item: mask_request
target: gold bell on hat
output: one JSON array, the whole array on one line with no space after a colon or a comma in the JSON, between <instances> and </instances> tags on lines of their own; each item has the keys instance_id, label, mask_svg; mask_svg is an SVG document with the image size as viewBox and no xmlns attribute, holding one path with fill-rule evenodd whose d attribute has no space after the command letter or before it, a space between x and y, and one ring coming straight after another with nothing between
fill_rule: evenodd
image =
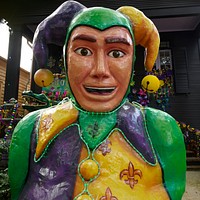
<instances>
[{"instance_id":1,"label":"gold bell on hat","mask_svg":"<svg viewBox=\"0 0 200 200\"><path fill-rule=\"evenodd\" d=\"M158 88L159 90L160 84L160 80L154 75L149 75L145 76L142 80L141 85L143 90L149 93L153 93L157 92Z\"/></svg>"}]
</instances>

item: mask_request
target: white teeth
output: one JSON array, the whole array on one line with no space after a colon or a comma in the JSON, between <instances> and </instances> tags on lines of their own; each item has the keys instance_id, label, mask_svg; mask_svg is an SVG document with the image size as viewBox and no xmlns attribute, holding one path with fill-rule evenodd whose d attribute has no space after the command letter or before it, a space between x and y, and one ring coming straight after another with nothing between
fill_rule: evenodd
<instances>
[{"instance_id":1,"label":"white teeth","mask_svg":"<svg viewBox=\"0 0 200 200\"><path fill-rule=\"evenodd\" d=\"M114 87L85 87L86 89L90 89L103 90L114 90L116 88Z\"/></svg>"}]
</instances>

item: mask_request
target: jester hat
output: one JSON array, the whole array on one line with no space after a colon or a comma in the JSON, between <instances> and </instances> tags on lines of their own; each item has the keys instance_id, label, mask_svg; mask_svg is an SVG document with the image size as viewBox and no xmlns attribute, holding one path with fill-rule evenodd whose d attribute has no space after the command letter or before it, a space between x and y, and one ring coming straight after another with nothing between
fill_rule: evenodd
<instances>
[{"instance_id":1,"label":"jester hat","mask_svg":"<svg viewBox=\"0 0 200 200\"><path fill-rule=\"evenodd\" d=\"M75 1L67 1L64 3L48 17L38 25L34 36L33 47L33 52L36 60L40 68L44 68L47 66L48 54L48 44L54 44L60 46L64 46L64 60L65 68L67 68L66 57L68 55L65 55L68 42L70 36L73 30L78 26L82 25L91 27L100 30L104 30L114 26L118 26L126 28L129 31L135 45L140 45L145 47L146 53L144 65L147 71L151 71L156 60L159 48L160 40L158 32L155 26L152 21L145 16L142 12L135 8L130 6L123 6L116 10L117 11L111 9L99 7L87 8L81 4ZM133 73L134 67L132 67L132 73L131 80L133 77ZM135 50L134 53L133 64L134 66L135 56ZM129 90L128 88L126 95L128 94Z\"/></svg>"},{"instance_id":2,"label":"jester hat","mask_svg":"<svg viewBox=\"0 0 200 200\"><path fill-rule=\"evenodd\" d=\"M147 71L151 71L157 57L160 41L159 34L157 29L151 20L144 15L141 11L133 7L129 6L123 6L115 11L110 9L96 8L87 8L83 5L75 1L66 1L60 6L50 15L41 22L37 27L34 35L33 44L33 53L39 67L42 68L46 68L47 64L48 56L48 44L54 44L63 47L66 42L66 34L67 36L67 40L72 30L72 29L79 25L88 25L101 30L114 26L122 26L127 28L135 40L135 45L140 45L144 47L146 51L146 53L144 65ZM97 17L98 12L103 14L101 17ZM95 14L95 10L100 10L97 12ZM79 13L79 17L77 16ZM124 16L123 18L122 13Z\"/></svg>"},{"instance_id":3,"label":"jester hat","mask_svg":"<svg viewBox=\"0 0 200 200\"><path fill-rule=\"evenodd\" d=\"M63 54L65 55L68 42L69 39L72 32L76 27L81 26L88 26L99 30L102 31L114 26L117 26L124 27L129 30L130 35L131 33L132 39L134 42L134 37L131 24L129 20L122 14L119 12L115 11L111 9L100 7L94 7L92 8L85 9L74 18L71 23L67 31L67 33L64 50Z\"/></svg>"}]
</instances>

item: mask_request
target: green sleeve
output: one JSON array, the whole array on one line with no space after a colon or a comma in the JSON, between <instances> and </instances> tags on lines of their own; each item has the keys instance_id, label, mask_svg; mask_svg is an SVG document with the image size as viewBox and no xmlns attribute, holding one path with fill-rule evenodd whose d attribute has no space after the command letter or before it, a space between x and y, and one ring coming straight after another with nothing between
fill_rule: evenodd
<instances>
[{"instance_id":1,"label":"green sleeve","mask_svg":"<svg viewBox=\"0 0 200 200\"><path fill-rule=\"evenodd\" d=\"M8 170L9 180L11 191L11 199L13 200L17 200L22 189L27 175L28 169L29 158L30 142L31 134L33 130L35 123L35 121L39 113L39 111L40 110L27 114L19 123L18 123L14 130L9 150Z\"/></svg>"},{"instance_id":2,"label":"green sleeve","mask_svg":"<svg viewBox=\"0 0 200 200\"><path fill-rule=\"evenodd\" d=\"M162 111L150 108L145 108L146 120L148 132L152 142L155 151L162 168L164 174L163 179L164 184L167 191L172 200L180 200L185 190L186 180L186 155L185 146L184 142L183 135L175 119L168 114Z\"/></svg>"}]
</instances>

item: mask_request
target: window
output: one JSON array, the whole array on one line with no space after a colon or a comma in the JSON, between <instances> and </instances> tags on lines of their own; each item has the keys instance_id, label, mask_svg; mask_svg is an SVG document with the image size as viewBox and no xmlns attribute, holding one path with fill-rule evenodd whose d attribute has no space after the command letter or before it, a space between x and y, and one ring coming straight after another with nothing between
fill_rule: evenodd
<instances>
[{"instance_id":1,"label":"window","mask_svg":"<svg viewBox=\"0 0 200 200\"><path fill-rule=\"evenodd\" d=\"M32 59L33 55L32 50L32 44L24 37L22 37L21 55L20 66L22 68L29 72L31 71L32 63ZM9 39L10 32L9 29L10 29L5 20L2 20L0 23L0 56L4 58L5 59L7 59L8 55Z\"/></svg>"},{"instance_id":2,"label":"window","mask_svg":"<svg viewBox=\"0 0 200 200\"><path fill-rule=\"evenodd\" d=\"M167 70L168 69L172 70L172 63L171 50L169 49L165 49L167 50L159 50L158 57L157 57L155 69L158 70L163 69Z\"/></svg>"},{"instance_id":3,"label":"window","mask_svg":"<svg viewBox=\"0 0 200 200\"><path fill-rule=\"evenodd\" d=\"M8 51L9 37L9 28L4 20L3 19L0 23L0 56L6 59L7 59L8 55Z\"/></svg>"},{"instance_id":4,"label":"window","mask_svg":"<svg viewBox=\"0 0 200 200\"><path fill-rule=\"evenodd\" d=\"M22 41L21 54L20 67L29 72L31 71L32 65L33 52L32 51L32 44L24 37L22 37Z\"/></svg>"}]
</instances>

